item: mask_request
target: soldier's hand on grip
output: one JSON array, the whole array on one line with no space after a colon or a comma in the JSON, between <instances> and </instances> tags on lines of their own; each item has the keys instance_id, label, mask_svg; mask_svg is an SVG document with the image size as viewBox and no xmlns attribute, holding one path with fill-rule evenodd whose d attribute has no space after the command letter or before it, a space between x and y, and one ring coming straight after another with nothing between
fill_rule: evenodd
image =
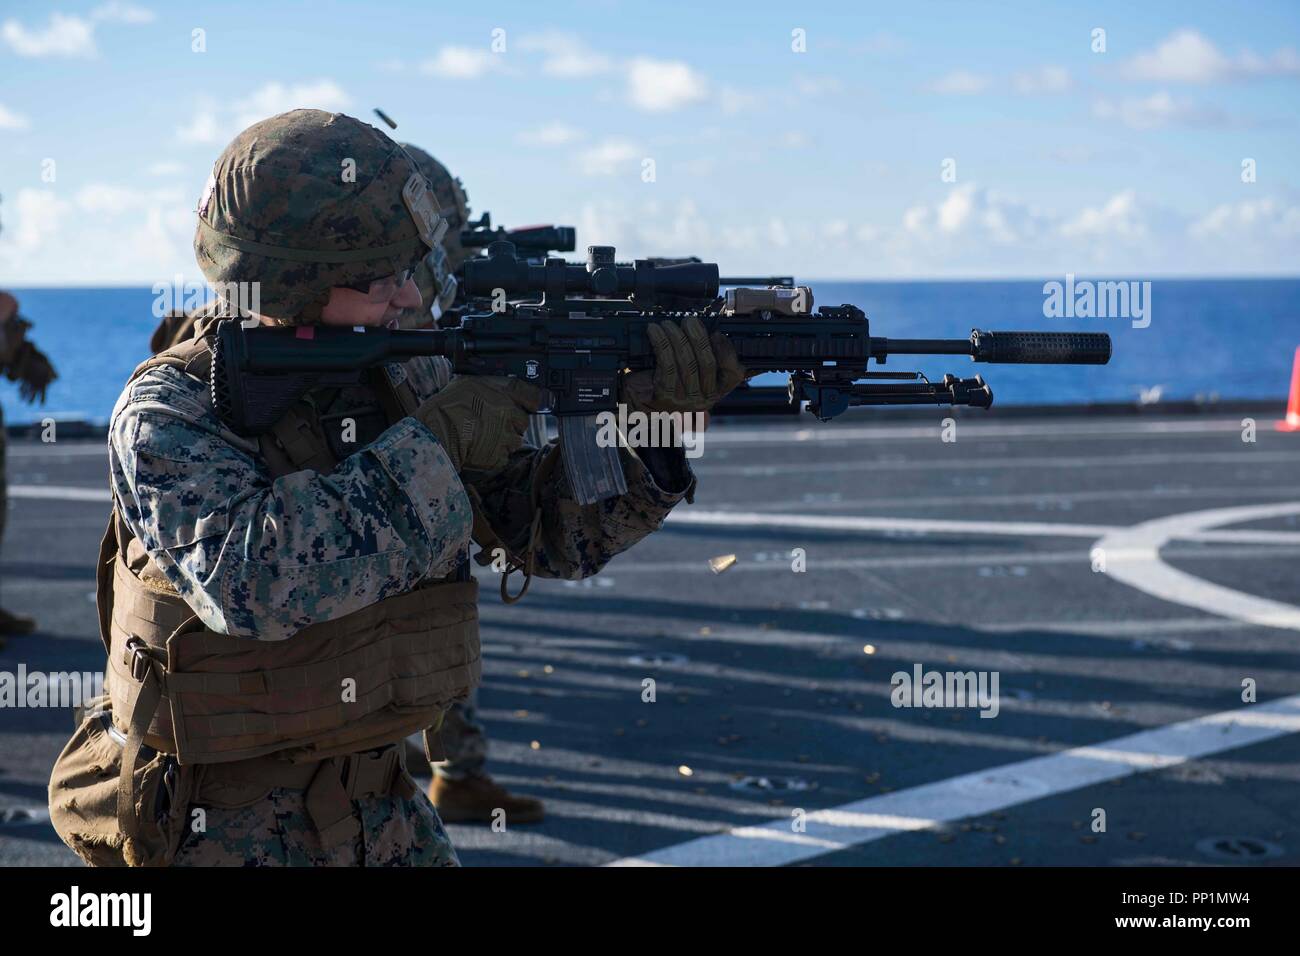
<instances>
[{"instance_id":1,"label":"soldier's hand on grip","mask_svg":"<svg viewBox=\"0 0 1300 956\"><path fill-rule=\"evenodd\" d=\"M632 408L645 411L682 412L707 411L746 378L746 371L739 361L734 348L726 336L716 332L711 338L698 318L690 316L680 325L672 321L650 324L646 329L655 353L654 370L634 372L626 377L623 384L623 401Z\"/></svg>"},{"instance_id":2,"label":"soldier's hand on grip","mask_svg":"<svg viewBox=\"0 0 1300 956\"><path fill-rule=\"evenodd\" d=\"M457 376L446 386L417 409L414 416L433 432L450 456L457 471L495 471L505 466L511 454L521 446L530 415L542 406L546 396L541 390L517 379L489 376Z\"/></svg>"}]
</instances>

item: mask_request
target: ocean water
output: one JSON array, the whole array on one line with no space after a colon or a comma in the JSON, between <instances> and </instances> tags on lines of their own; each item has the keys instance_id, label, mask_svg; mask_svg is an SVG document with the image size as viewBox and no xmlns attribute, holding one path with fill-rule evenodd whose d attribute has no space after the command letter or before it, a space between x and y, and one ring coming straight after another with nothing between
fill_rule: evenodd
<instances>
[{"instance_id":1,"label":"ocean water","mask_svg":"<svg viewBox=\"0 0 1300 956\"><path fill-rule=\"evenodd\" d=\"M1283 400L1287 394L1294 356L1300 341L1300 279L1269 280L1156 280L1152 283L1149 327L1135 329L1128 318L1044 318L1043 283L1028 281L948 282L812 282L817 306L851 303L867 311L873 335L892 337L966 337L972 328L987 330L1035 329L1109 332L1113 339L1113 358L1107 367L977 365L962 357L891 357L885 370L920 370L935 378L948 371L963 377L981 373L993 388L997 405L1137 400L1141 393L1164 400L1203 398ZM0 380L0 399L8 422L32 422L46 416L105 423L125 380L137 363L147 357L147 343L155 323L152 290L145 288L14 289L23 315L35 323L31 337L53 360L59 373L43 408L23 405L13 384ZM764 376L773 385L780 379Z\"/></svg>"}]
</instances>

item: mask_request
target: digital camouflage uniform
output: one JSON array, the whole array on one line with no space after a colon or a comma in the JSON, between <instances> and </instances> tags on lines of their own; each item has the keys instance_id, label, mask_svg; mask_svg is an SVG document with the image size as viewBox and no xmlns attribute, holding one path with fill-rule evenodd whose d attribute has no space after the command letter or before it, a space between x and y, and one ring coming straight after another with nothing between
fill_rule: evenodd
<instances>
[{"instance_id":1,"label":"digital camouflage uniform","mask_svg":"<svg viewBox=\"0 0 1300 956\"><path fill-rule=\"evenodd\" d=\"M554 448L519 447L503 468L488 475L461 478L434 431L412 416L389 423L375 388L321 389L307 396L337 464L320 470L299 470L274 479L256 441L237 436L216 416L207 382L173 365L161 365L136 376L117 401L109 428L110 481L121 519L172 588L211 631L258 641L292 640L299 629L337 619L415 588L467 574L473 499L493 538L521 559L531 556L535 575L584 578L661 525L670 508L693 492L695 480L680 449L652 450L641 459L624 451L627 494L586 506L577 505ZM354 843L326 847L318 838L300 792L275 789L237 809L205 808L206 828L184 836L175 864L456 864L456 858L433 808L425 795L364 797L353 802L360 831ZM315 217L314 231L345 240L367 230L311 191L319 185L306 173L272 168L290 179L272 195L271 219L295 213L284 197L296 196ZM403 386L422 403L452 378L445 359L419 358L383 368L389 386ZM273 316L307 316L320 299L287 282L262 289L263 312ZM313 142L309 161L329 169L366 148L339 137L334 116L334 152ZM224 157L243 144L267 156L280 131L266 121L237 139ZM201 265L214 254L201 225L196 247ZM286 268L310 286L314 265L295 263ZM275 119L293 124L325 114L297 111ZM213 193L211 182L200 205L201 217ZM273 243L276 231L270 228L258 242ZM534 532L534 495L541 518Z\"/></svg>"},{"instance_id":2,"label":"digital camouflage uniform","mask_svg":"<svg viewBox=\"0 0 1300 956\"><path fill-rule=\"evenodd\" d=\"M410 144L402 144L430 185L449 227L441 243L430 250L415 269L414 278L422 297L422 307L403 310L399 323L402 328L433 327L451 308L457 296L457 281L453 273L467 255L459 243L459 234L469 216L468 200L460 180L452 177L447 168L426 152ZM478 688L466 700L453 703L444 716L439 730L444 760L433 762L432 771L439 776L456 779L484 773L488 748L487 729L477 717ZM157 353L192 337L201 312L169 314L162 319L150 341L150 352Z\"/></svg>"},{"instance_id":3,"label":"digital camouflage uniform","mask_svg":"<svg viewBox=\"0 0 1300 956\"><path fill-rule=\"evenodd\" d=\"M210 628L259 640L284 640L306 624L341 616L386 596L450 574L467 561L470 511L465 488L433 434L411 417L370 436L365 425L383 421L372 392L359 388L319 395L323 423L350 417L357 423L356 448L328 475L300 472L273 482L248 441L232 434L214 414L206 385L171 367L146 372L120 397L110 424L110 475L122 516L170 581ZM340 865L361 857L418 864L454 862L455 856L428 799L420 793L399 808L397 798L360 801L364 850L348 847L325 860L296 794L276 792L264 804L238 811L207 811L207 831L188 836L176 863L198 865L245 860L252 845L267 863L310 859ZM542 524L535 554L535 574L572 579L595 574L610 559L659 527L670 509L694 488L685 457L676 451L660 455L658 480L630 454L625 458L628 494L585 507L575 504L563 468L554 468L541 490ZM525 554L531 517L530 475L543 452L527 446L516 452L506 470L468 485L479 497L495 532L516 554ZM445 360L420 358L386 368L391 381L407 381L420 399L433 394L450 375ZM257 834L277 834L269 844Z\"/></svg>"},{"instance_id":4,"label":"digital camouflage uniform","mask_svg":"<svg viewBox=\"0 0 1300 956\"><path fill-rule=\"evenodd\" d=\"M459 234L467 222L470 210L466 193L459 179L453 177L443 164L420 148L404 143L402 145L430 186L449 227L441 243L430 250L415 269L414 277L422 297L422 307L403 310L399 323L404 329L435 326L456 300L457 282L453 272L468 254L459 244ZM483 773L489 744L486 728L477 716L478 692L476 687L466 700L453 703L444 716L439 730L444 760L433 762L432 771L439 776L457 779ZM170 314L164 317L151 337L150 352L157 353L192 337L201 312Z\"/></svg>"}]
</instances>

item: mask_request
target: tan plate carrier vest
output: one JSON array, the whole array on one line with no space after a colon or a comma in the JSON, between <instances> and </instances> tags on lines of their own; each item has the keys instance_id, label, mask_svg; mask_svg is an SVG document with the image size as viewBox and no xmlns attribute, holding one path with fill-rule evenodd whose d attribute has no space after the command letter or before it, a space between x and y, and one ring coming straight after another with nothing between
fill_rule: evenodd
<instances>
[{"instance_id":1,"label":"tan plate carrier vest","mask_svg":"<svg viewBox=\"0 0 1300 956\"><path fill-rule=\"evenodd\" d=\"M133 778L143 745L174 756L180 765L214 765L223 778L263 780L270 786L307 787L321 761L391 744L440 722L444 710L478 684L481 670L476 581L435 583L386 599L342 617L308 626L286 640L270 642L218 633L206 627L175 590L122 521L115 505L101 548L97 579L101 635L107 650L106 684L114 724L126 738L118 790L118 823L128 840L139 832ZM307 468L328 472L337 462L307 405L300 403L258 444L274 478ZM196 338L164 351L139 365L131 379L166 364L207 381L212 359L204 338ZM356 831L349 802L335 799L318 814L308 792L308 807L324 839ZM407 384L383 389L379 395L392 422L413 410L416 398ZM365 792L386 792L391 781L379 780ZM383 766L384 774L406 773L390 759ZM344 700L345 681L356 690ZM400 746L385 755L400 760ZM345 796L359 797L355 784Z\"/></svg>"}]
</instances>

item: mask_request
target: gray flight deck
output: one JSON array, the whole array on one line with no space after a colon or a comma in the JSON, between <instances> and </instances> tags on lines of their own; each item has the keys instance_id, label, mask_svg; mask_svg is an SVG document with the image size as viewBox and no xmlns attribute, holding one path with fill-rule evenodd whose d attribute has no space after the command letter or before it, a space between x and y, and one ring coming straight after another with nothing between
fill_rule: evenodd
<instances>
[{"instance_id":1,"label":"gray flight deck","mask_svg":"<svg viewBox=\"0 0 1300 956\"><path fill-rule=\"evenodd\" d=\"M956 414L956 441L941 440L942 411L854 411L826 425L796 418L727 419L708 431L695 504L681 506L663 529L587 582L537 581L521 605L503 606L484 572L482 713L492 734L490 769L503 784L545 798L549 816L540 826L449 827L466 865L666 864L973 865L1300 864L1300 435L1275 432L1276 405L1185 413ZM103 667L93 602L93 563L107 510L103 438L14 441L9 446L10 515L0 563L0 605L38 618L40 633L11 639L0 652L0 671L82 671ZM48 769L72 728L68 709L0 709L0 864L77 863L42 818ZM997 672L1000 712L988 720L975 709L892 707L891 674L923 670ZM1242 441L1243 418L1257 421L1257 441ZM728 554L736 563L715 574L708 561ZM1243 704L1243 681L1254 684L1257 701ZM801 549L807 570L793 570L792 549ZM644 680L654 679L655 701L643 701Z\"/></svg>"}]
</instances>

